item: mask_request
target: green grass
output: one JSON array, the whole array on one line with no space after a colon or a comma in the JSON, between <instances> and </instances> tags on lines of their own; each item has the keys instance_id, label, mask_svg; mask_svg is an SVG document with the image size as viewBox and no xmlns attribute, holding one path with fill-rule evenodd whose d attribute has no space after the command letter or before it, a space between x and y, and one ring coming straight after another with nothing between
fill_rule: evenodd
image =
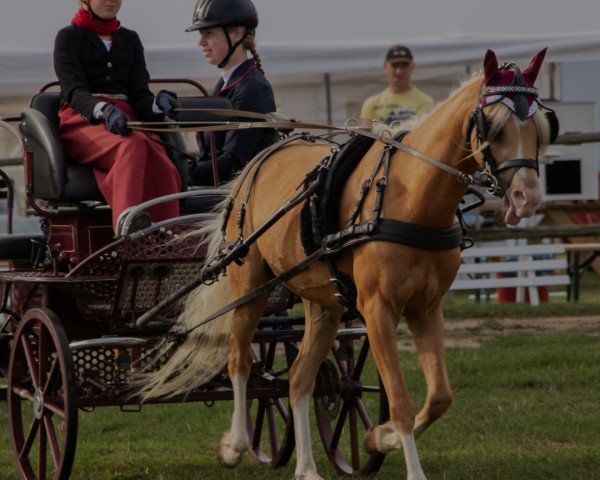
<instances>
[{"instance_id":1,"label":"green grass","mask_svg":"<svg viewBox=\"0 0 600 480\"><path fill-rule=\"evenodd\" d=\"M600 480L599 394L600 390L600 329L538 336L523 334L502 335L488 340L478 349L451 348L447 350L448 371L456 400L447 414L419 439L418 446L423 466L429 480ZM236 470L221 469L215 457L218 442L229 423L232 403L220 402L210 407L201 403L146 406L138 413L125 413L116 408L100 408L92 412L80 412L76 457L71 478L75 480L180 480L202 479L245 480L293 479L295 455L287 466L274 471L254 463L247 456ZM596 275L586 274L583 279L580 303L569 303L563 298L552 298L550 303L536 307L520 304L475 303L466 293L454 294L446 301L445 312L447 319L480 318L488 330L502 330L501 318L598 315L600 311L600 281ZM0 409L0 480L18 480L9 438L5 404ZM403 371L416 405L421 405L425 394L424 382L413 353L401 352ZM391 452L376 478L403 479L406 472L402 452ZM340 478L326 458L316 430L313 425L313 445L319 472L327 479Z\"/></svg>"},{"instance_id":2,"label":"green grass","mask_svg":"<svg viewBox=\"0 0 600 480\"><path fill-rule=\"evenodd\" d=\"M453 406L418 442L422 463L429 480L495 480L499 479L558 480L600 480L600 436L598 432L598 393L600 389L600 330L583 333L572 332L546 336L511 335L493 338L480 349L448 349L447 354L449 374L456 394ZM79 440L72 479L141 480L178 479L293 479L293 462L280 470L270 470L255 464L247 457L236 470L221 469L214 454L223 431L227 428L231 404L218 403L210 408L202 404L179 404L146 407L139 413L124 413L112 407L80 414ZM402 351L403 370L416 403L420 404L424 396L424 384L413 354ZM7 434L0 437L0 478L7 480L17 479ZM389 454L377 478L405 478L405 465L400 451ZM339 478L325 457L317 435L313 439L317 463L324 478ZM7 432L5 412L0 419L0 431Z\"/></svg>"}]
</instances>

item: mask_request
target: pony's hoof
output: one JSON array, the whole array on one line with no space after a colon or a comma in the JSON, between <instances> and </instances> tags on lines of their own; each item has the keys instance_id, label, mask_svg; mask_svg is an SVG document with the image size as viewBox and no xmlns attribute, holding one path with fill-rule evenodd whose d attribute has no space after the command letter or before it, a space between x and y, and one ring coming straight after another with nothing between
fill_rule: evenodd
<instances>
[{"instance_id":1,"label":"pony's hoof","mask_svg":"<svg viewBox=\"0 0 600 480\"><path fill-rule=\"evenodd\" d=\"M322 477L315 472L306 472L308 473L299 474L295 474L295 480L324 480Z\"/></svg>"},{"instance_id":2,"label":"pony's hoof","mask_svg":"<svg viewBox=\"0 0 600 480\"><path fill-rule=\"evenodd\" d=\"M237 466L241 462L242 458L242 453L236 451L232 449L226 445L221 445L217 454L217 458L221 466L227 468L233 468Z\"/></svg>"},{"instance_id":3,"label":"pony's hoof","mask_svg":"<svg viewBox=\"0 0 600 480\"><path fill-rule=\"evenodd\" d=\"M370 428L366 433L364 439L364 447L367 454L373 455L381 453L378 449L374 429Z\"/></svg>"},{"instance_id":4,"label":"pony's hoof","mask_svg":"<svg viewBox=\"0 0 600 480\"><path fill-rule=\"evenodd\" d=\"M230 445L227 441L228 432L226 433L220 443L219 449L217 454L217 458L221 466L228 468L234 468L240 463L242 459L243 451L237 450Z\"/></svg>"}]
</instances>

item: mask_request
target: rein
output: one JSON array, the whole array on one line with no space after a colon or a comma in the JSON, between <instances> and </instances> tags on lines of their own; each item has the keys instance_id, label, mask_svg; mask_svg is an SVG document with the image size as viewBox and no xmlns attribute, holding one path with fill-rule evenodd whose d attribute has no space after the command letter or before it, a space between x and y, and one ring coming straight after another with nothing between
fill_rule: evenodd
<instances>
[{"instance_id":1,"label":"rein","mask_svg":"<svg viewBox=\"0 0 600 480\"><path fill-rule=\"evenodd\" d=\"M195 111L260 120L256 122L176 122L172 121L158 122L128 122L128 126L134 130L160 132L169 131L223 131L259 128L292 129L301 128L330 130L368 137L384 143L384 154L376 170L383 167L384 175L378 189L376 204L381 203L386 182L390 148L400 150L452 175L464 184L482 186L492 193L496 193L500 185L496 175L501 171L514 168L515 172L522 167L539 169L537 159L515 159L498 166L493 158L486 159L486 168L470 175L399 142L387 130L378 135L369 130L357 127L338 127L315 123L298 122L293 120L281 121L271 114L221 109L180 109L180 111ZM215 281L227 265L233 262L241 263L250 246L265 232L292 208L316 192L332 158L333 153L323 160L307 177L314 173L316 178L301 192L293 197L260 227L245 238L239 237L233 244L229 242L224 251L205 267L200 276L157 304L137 319L136 325L141 328L163 309L204 283ZM349 227L333 234L325 235L319 248L298 264L256 288L244 296L227 305L192 327L184 331L172 331L167 334L166 341L180 342L192 331L243 304L268 292L280 284L296 275L318 260L356 244L375 239L374 233L381 223L380 208L375 208L373 217L359 224L353 224ZM478 121L483 117L483 108L479 104L469 119L470 128L476 127L478 137L484 134ZM395 241L398 233L388 229L388 240ZM258 168L268 155L262 155L256 163ZM233 196L227 209L229 214L233 203ZM338 289L337 297L345 297L344 293ZM388 219L387 226L391 223L404 223ZM306 132L299 137L307 138ZM238 216L243 218L243 211Z\"/></svg>"},{"instance_id":2,"label":"rein","mask_svg":"<svg viewBox=\"0 0 600 480\"><path fill-rule=\"evenodd\" d=\"M188 132L207 131L205 132L271 128L278 129L301 129L326 130L356 134L374 139L402 151L454 176L462 183L483 187L489 190L497 188L498 180L488 171L477 171L474 175L470 175L395 140L387 130L379 134L360 127L351 127L347 125L356 120L350 120L344 128L325 124L303 122L292 120L286 121L276 120L272 114L263 114L239 110L213 109L179 109L179 111L192 111L222 115L235 116L263 120L256 122L225 121L221 122L185 121L174 121L152 122L131 121L127 124L130 129L145 132L162 132L171 131Z\"/></svg>"}]
</instances>

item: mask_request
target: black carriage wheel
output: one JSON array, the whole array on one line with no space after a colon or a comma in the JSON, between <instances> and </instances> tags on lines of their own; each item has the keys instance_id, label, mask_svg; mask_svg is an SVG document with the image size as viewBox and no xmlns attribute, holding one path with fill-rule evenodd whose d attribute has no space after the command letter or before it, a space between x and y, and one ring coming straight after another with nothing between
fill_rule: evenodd
<instances>
[{"instance_id":1,"label":"black carriage wheel","mask_svg":"<svg viewBox=\"0 0 600 480\"><path fill-rule=\"evenodd\" d=\"M248 400L247 429L250 441L250 455L257 462L272 468L277 468L287 464L294 450L295 442L292 416L288 398L272 397ZM262 362L262 369L269 374L279 378L278 371L287 370L292 363L297 353L297 346L291 342L267 342L253 345L253 351L254 361ZM276 365L278 345L284 347L285 357L285 364Z\"/></svg>"},{"instance_id":2,"label":"black carriage wheel","mask_svg":"<svg viewBox=\"0 0 600 480\"><path fill-rule=\"evenodd\" d=\"M331 394L315 397L315 412L319 431L327 456L338 472L344 475L371 475L378 471L385 458L384 454L370 455L364 451L364 436L372 427L389 420L389 408L386 394L369 353L369 343L365 336L364 339L347 339L336 341L332 351L332 356L323 365L320 375L333 386ZM370 379L362 379L365 375Z\"/></svg>"},{"instance_id":3,"label":"black carriage wheel","mask_svg":"<svg viewBox=\"0 0 600 480\"><path fill-rule=\"evenodd\" d=\"M23 478L29 480L65 480L69 478L75 454L78 412L76 402L76 386L73 361L67 337L57 317L51 311L43 309L30 309L23 317L16 331L10 359L8 381L8 407L12 446L17 464Z\"/></svg>"}]
</instances>

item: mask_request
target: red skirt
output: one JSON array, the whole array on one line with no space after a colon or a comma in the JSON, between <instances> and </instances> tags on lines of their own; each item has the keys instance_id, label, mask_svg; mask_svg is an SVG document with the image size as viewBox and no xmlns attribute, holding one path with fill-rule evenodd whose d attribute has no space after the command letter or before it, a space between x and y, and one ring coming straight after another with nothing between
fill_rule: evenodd
<instances>
[{"instance_id":1,"label":"red skirt","mask_svg":"<svg viewBox=\"0 0 600 480\"><path fill-rule=\"evenodd\" d=\"M120 213L127 208L160 196L176 193L181 190L181 180L177 169L161 145L156 142L157 136L134 131L128 136L115 135L106 130L104 122L93 125L72 109L68 104L64 104L59 111L60 125L57 133L61 141L65 156L78 163L92 166L99 189L112 210L113 228ZM178 216L179 212L179 201L172 201L148 208L148 212L154 222ZM122 100L110 100L133 120L135 117L128 103Z\"/></svg>"}]
</instances>

